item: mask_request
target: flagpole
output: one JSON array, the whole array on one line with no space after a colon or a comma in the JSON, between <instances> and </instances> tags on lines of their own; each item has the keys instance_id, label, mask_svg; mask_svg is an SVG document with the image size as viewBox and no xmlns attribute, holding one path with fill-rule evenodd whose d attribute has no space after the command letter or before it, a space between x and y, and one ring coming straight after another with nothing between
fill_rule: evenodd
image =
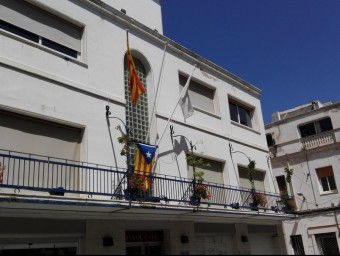
<instances>
[{"instance_id":1,"label":"flagpole","mask_svg":"<svg viewBox=\"0 0 340 256\"><path fill-rule=\"evenodd\" d=\"M152 111L150 122L148 130L147 135L146 141L148 141L152 124L153 119L155 110L156 108L158 95L160 84L161 78L162 76L164 63L166 51L167 46L166 42L164 48L163 52L163 56L162 60L161 67L158 79L156 91Z\"/></svg>"},{"instance_id":2,"label":"flagpole","mask_svg":"<svg viewBox=\"0 0 340 256\"><path fill-rule=\"evenodd\" d=\"M182 90L178 100L169 118L166 124L161 136L158 141L157 146L158 146L164 135L168 125L170 122L177 107L182 97L188 88L190 83L191 78L197 66L197 64L196 63L192 72L187 81L185 86Z\"/></svg>"}]
</instances>

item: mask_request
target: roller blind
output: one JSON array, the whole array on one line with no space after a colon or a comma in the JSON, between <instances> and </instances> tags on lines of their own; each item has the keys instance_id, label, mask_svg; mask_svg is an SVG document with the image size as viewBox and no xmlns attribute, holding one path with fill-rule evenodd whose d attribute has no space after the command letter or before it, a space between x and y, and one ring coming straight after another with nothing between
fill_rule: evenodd
<instances>
[{"instance_id":1,"label":"roller blind","mask_svg":"<svg viewBox=\"0 0 340 256\"><path fill-rule=\"evenodd\" d=\"M214 96L215 90L211 89L196 82L192 80L191 79L189 87L188 92L192 105L212 113L215 113L214 104L213 99L214 101ZM188 78L182 75L179 76L180 80L180 83L182 87L181 89L183 89Z\"/></svg>"},{"instance_id":2,"label":"roller blind","mask_svg":"<svg viewBox=\"0 0 340 256\"><path fill-rule=\"evenodd\" d=\"M77 128L61 125L33 118L1 111L0 114L0 132L1 136L0 143L0 148L3 149L53 157L78 161L80 160L80 145L82 138L82 130Z\"/></svg>"},{"instance_id":3,"label":"roller blind","mask_svg":"<svg viewBox=\"0 0 340 256\"><path fill-rule=\"evenodd\" d=\"M206 159L203 159L205 163L209 163L210 165L210 167L199 167L195 166L195 171L203 171L204 173L204 177L203 177L206 182L218 183L219 184L224 184L223 175L223 164L220 162L215 161ZM193 168L192 166L188 166L188 178L192 178L193 176Z\"/></svg>"},{"instance_id":4,"label":"roller blind","mask_svg":"<svg viewBox=\"0 0 340 256\"><path fill-rule=\"evenodd\" d=\"M328 177L335 175L333 173L333 171L332 166L329 166L325 167L316 169L317 174L319 178Z\"/></svg>"},{"instance_id":5,"label":"roller blind","mask_svg":"<svg viewBox=\"0 0 340 256\"><path fill-rule=\"evenodd\" d=\"M56 16L25 2L22 0L0 0L0 19L1 19L16 26L33 33L69 48L74 50L80 52L81 48L81 40L82 28L76 26Z\"/></svg>"},{"instance_id":6,"label":"roller blind","mask_svg":"<svg viewBox=\"0 0 340 256\"><path fill-rule=\"evenodd\" d=\"M248 171L246 168L242 167L239 166L238 169L239 169L239 173L240 187L251 189L251 185L249 180L248 177ZM265 191L264 180L265 174L264 172L256 171L254 177L254 181L255 189L258 190Z\"/></svg>"}]
</instances>

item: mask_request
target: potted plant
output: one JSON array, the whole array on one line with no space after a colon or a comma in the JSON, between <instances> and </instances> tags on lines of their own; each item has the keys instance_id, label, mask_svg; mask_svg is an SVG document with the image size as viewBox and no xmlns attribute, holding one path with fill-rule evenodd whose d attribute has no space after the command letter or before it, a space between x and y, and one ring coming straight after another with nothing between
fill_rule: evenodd
<instances>
[{"instance_id":1,"label":"potted plant","mask_svg":"<svg viewBox=\"0 0 340 256\"><path fill-rule=\"evenodd\" d=\"M194 184L194 188L193 193L190 197L190 200L191 204L195 205L199 205L202 198L203 199L211 199L211 194L208 190L208 186L203 184L204 180L203 175L204 177L204 172L202 171L196 171L193 167L193 172L194 178L193 180ZM188 165L190 165L194 167L210 167L210 163L205 163L203 159L194 155L195 154L188 154L186 158Z\"/></svg>"},{"instance_id":2,"label":"potted plant","mask_svg":"<svg viewBox=\"0 0 340 256\"><path fill-rule=\"evenodd\" d=\"M196 197L198 197L200 199L211 199L211 194L209 190L208 192L208 186L203 184L197 184L195 189L196 191Z\"/></svg>"},{"instance_id":3,"label":"potted plant","mask_svg":"<svg viewBox=\"0 0 340 256\"><path fill-rule=\"evenodd\" d=\"M260 193L256 193L254 196L254 201L258 206L265 207L267 203L266 196L264 194Z\"/></svg>"},{"instance_id":4,"label":"potted plant","mask_svg":"<svg viewBox=\"0 0 340 256\"><path fill-rule=\"evenodd\" d=\"M130 188L130 192L131 200L135 200L139 198L143 198L148 189L146 185L147 179L144 174L140 174L132 173L130 177L129 184ZM126 189L124 190L125 194L128 194L128 190Z\"/></svg>"}]
</instances>

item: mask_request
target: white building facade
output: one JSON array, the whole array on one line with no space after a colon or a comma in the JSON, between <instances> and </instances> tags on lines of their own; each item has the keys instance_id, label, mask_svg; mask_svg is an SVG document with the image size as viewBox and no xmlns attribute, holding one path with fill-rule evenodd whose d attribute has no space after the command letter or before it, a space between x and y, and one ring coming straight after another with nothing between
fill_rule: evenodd
<instances>
[{"instance_id":1,"label":"white building facade","mask_svg":"<svg viewBox=\"0 0 340 256\"><path fill-rule=\"evenodd\" d=\"M281 220L293 219L294 215L279 210L276 202L282 200L277 192L270 167L260 101L260 90L162 35L161 2L156 0L143 0L143 5L135 5L135 1L63 0L30 0L26 1L0 0L0 150L0 250L3 254L20 252L84 254L286 254ZM124 146L117 139L126 135L126 126L131 140L158 146L153 174L148 178L152 188L147 194L133 199L128 191L135 150L129 151L129 159L120 153ZM146 90L136 108L130 104L126 61L127 43L127 32L138 75ZM193 176L195 166L188 166L186 156L191 153L202 158L209 166L196 166L196 170L204 170L204 184L211 196L198 202L191 199L191 193L197 184ZM192 73L188 92L195 114L185 120L177 103L184 85ZM257 163L252 187L247 176L247 167L251 160ZM250 207L254 194L262 196L265 200L254 208Z\"/></svg>"},{"instance_id":2,"label":"white building facade","mask_svg":"<svg viewBox=\"0 0 340 256\"><path fill-rule=\"evenodd\" d=\"M340 200L338 187L340 186L339 151L340 132L339 103L322 103L318 100L286 111L274 113L272 117L273 122L265 126L271 155L272 169L279 188L282 194L288 193L294 200L298 214L298 218L284 221L284 230L288 254L339 254L339 220ZM288 168L292 171L291 182L286 182Z\"/></svg>"}]
</instances>

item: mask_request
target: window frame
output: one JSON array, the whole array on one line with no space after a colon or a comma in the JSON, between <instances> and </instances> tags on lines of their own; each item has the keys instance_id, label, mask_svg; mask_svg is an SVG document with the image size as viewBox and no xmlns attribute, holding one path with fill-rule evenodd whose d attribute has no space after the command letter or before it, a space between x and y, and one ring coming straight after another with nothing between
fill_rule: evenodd
<instances>
[{"instance_id":1,"label":"window frame","mask_svg":"<svg viewBox=\"0 0 340 256\"><path fill-rule=\"evenodd\" d=\"M195 171L203 171L205 174L204 181L205 183L224 184L224 169L225 163L226 162L217 160L199 156L195 156L202 159L204 163L209 164L211 165L209 167L205 167L195 166ZM192 180L193 176L193 166L191 165L187 162L187 178ZM219 174L221 178L221 182L219 182L211 181L209 177L213 173L217 173ZM189 151L188 153L187 151L186 156L190 155ZM206 176L206 172L210 172L207 174Z\"/></svg>"},{"instance_id":2,"label":"window frame","mask_svg":"<svg viewBox=\"0 0 340 256\"><path fill-rule=\"evenodd\" d=\"M338 189L337 190L336 180L334 175L334 171L332 166L324 166L326 167L317 168L315 169L317 180L318 178L318 183L321 196L323 194L337 193ZM323 175L319 172L322 172L324 169L326 172L326 168L330 168L331 169L328 169L332 171L332 175ZM328 190L325 190L325 185L327 185ZM332 186L333 184L335 188L333 189L331 188ZM332 179L332 182L330 182L330 179Z\"/></svg>"},{"instance_id":3,"label":"window frame","mask_svg":"<svg viewBox=\"0 0 340 256\"><path fill-rule=\"evenodd\" d=\"M217 116L219 115L218 111L217 102L216 104L217 97L216 88L215 88L193 78L191 78L189 85L188 92L189 98L190 96L191 103L194 109L207 114ZM188 75L181 72L179 72L178 76L180 89L180 93L182 91L189 77ZM197 104L197 97L194 95L201 95L208 99L206 102L210 103L209 104L208 108L205 107L201 105ZM209 92L210 95L203 94L199 92L196 92L201 88L203 92ZM198 90L196 89L194 88L198 88Z\"/></svg>"},{"instance_id":4,"label":"window frame","mask_svg":"<svg viewBox=\"0 0 340 256\"><path fill-rule=\"evenodd\" d=\"M301 138L306 138L312 136L313 136L327 132L331 131L333 130L333 126L332 121L330 117L327 117L320 119L309 122L302 124L298 125L298 130ZM320 123L325 120L329 120L330 122L331 129L322 129ZM304 134L308 132L307 130L303 131L301 131L301 128L305 127L306 128L312 125L314 130L312 131L315 133L311 134Z\"/></svg>"},{"instance_id":5,"label":"window frame","mask_svg":"<svg viewBox=\"0 0 340 256\"><path fill-rule=\"evenodd\" d=\"M132 50L133 59L137 74L142 84L145 89L145 93L139 96L139 102L136 107L131 103L130 96L129 82L128 78L127 59L127 54L125 54L124 59L124 74L125 96L126 104L125 109L126 125L131 129L132 133L131 139L135 140L142 143L149 144L150 138L147 134L149 131L149 117L148 94L147 86L148 82L148 70L146 66L140 58L135 56ZM129 153L130 153L130 161L129 166L134 166L135 162L135 145L131 145ZM144 130L142 129L147 128Z\"/></svg>"},{"instance_id":6,"label":"window frame","mask_svg":"<svg viewBox=\"0 0 340 256\"><path fill-rule=\"evenodd\" d=\"M294 252L294 255L305 255L305 252L303 242L302 235L291 235L290 238L292 248Z\"/></svg>"},{"instance_id":7,"label":"window frame","mask_svg":"<svg viewBox=\"0 0 340 256\"><path fill-rule=\"evenodd\" d=\"M244 103L236 99L229 97L228 100L229 111L230 117L231 122L236 123L239 125L241 125L250 129L254 129L254 118L255 108ZM246 117L246 122L247 124L242 123L242 121L240 117L240 109L248 114L249 119L248 121ZM236 108L236 113L233 114L232 112L231 105L234 105ZM236 120L232 117L236 115L235 114L237 115Z\"/></svg>"},{"instance_id":8,"label":"window frame","mask_svg":"<svg viewBox=\"0 0 340 256\"><path fill-rule=\"evenodd\" d=\"M62 14L58 15L37 5L22 1L17 3L13 0L9 5L4 2L4 11L8 10L9 14L0 19L0 31L1 33L41 49L57 55L61 55L69 60L76 61L80 61L83 56L83 42L85 30L85 26L76 21L72 22L67 18L62 18ZM40 14L36 21L33 17L34 13L38 13ZM64 34L70 32L72 35L64 37ZM42 18L46 18L46 23L40 21ZM24 22L21 17L25 17L27 23L22 23ZM20 24L30 24L22 27ZM34 24L38 25L38 28L34 28ZM28 15L32 11L33 13ZM34 20L31 22L27 21Z\"/></svg>"}]
</instances>

